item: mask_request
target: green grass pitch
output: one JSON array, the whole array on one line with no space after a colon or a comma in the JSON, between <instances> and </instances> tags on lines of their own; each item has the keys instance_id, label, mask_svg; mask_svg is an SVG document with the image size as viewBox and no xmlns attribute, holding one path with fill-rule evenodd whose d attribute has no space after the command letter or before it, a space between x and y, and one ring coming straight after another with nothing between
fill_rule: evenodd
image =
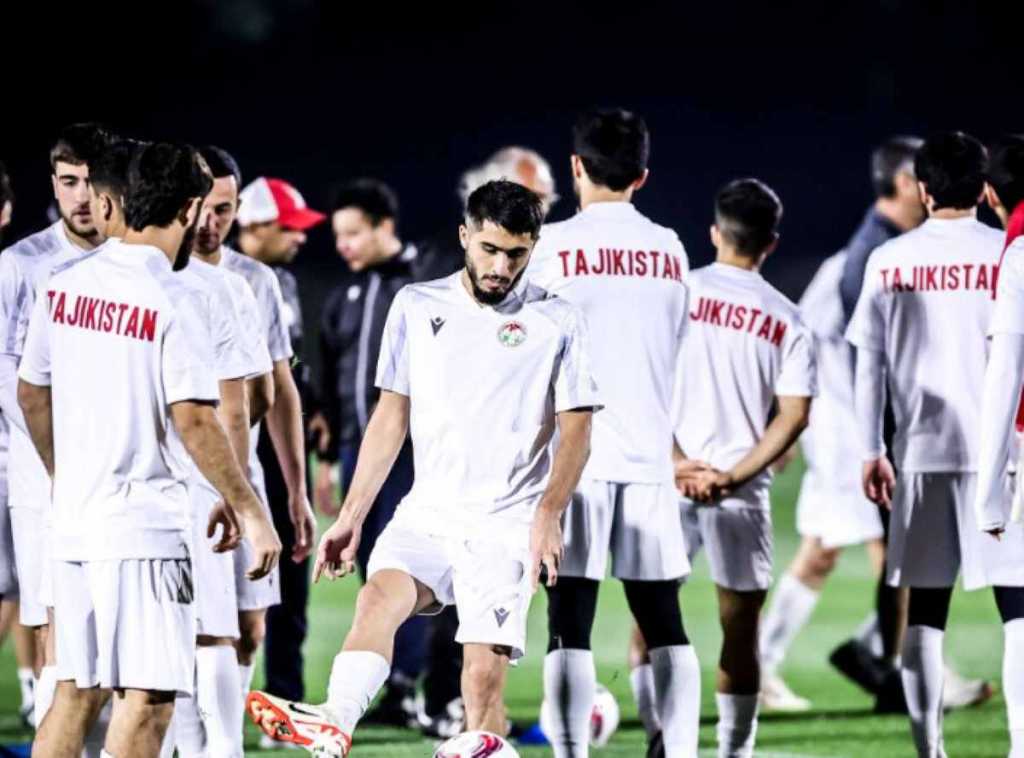
<instances>
[{"instance_id":1,"label":"green grass pitch","mask_svg":"<svg viewBox=\"0 0 1024 758\"><path fill-rule=\"evenodd\" d=\"M762 716L757 739L759 756L834 756L883 758L914 755L906 717L872 715L870 699L831 670L826 661L827 653L853 630L870 608L873 579L863 548L848 550L827 587L810 624L796 640L782 672L795 691L813 700L815 710L803 716ZM625 655L629 620L621 587L613 580L603 586L593 641L599 680L611 689L622 707L623 724L609 746L593 753L596 757L643 758L643 736L631 698ZM989 591L967 593L957 590L946 640L947 655L964 674L986 677L998 683L1001 662L1002 630ZM684 619L701 661L703 685L701 755L715 755L714 673L720 640L713 591L703 559L698 559L694 575L682 591ZM345 580L313 588L310 615L311 636L306 647L307 690L310 701L323 699L331 662L350 623L357 584ZM1004 702L999 694L984 706L947 715L945 723L947 753L958 758L1005 756L1008 750ZM544 593L537 594L532 609L526 661L511 673L506 699L513 717L524 722L536 720L541 698L541 667L545 636ZM776 576L785 567L798 543L794 527L794 506L801 470L798 462L777 479L773 492L773 512L776 528ZM433 743L407 732L367 727L356 732L353 758L432 756ZM0 743L25 742L29 736L19 728L16 714L18 699L13 657L9 643L0 654ZM294 751L259 751L256 730L247 726L247 755L294 756ZM524 758L551 755L547 748L521 748Z\"/></svg>"}]
</instances>

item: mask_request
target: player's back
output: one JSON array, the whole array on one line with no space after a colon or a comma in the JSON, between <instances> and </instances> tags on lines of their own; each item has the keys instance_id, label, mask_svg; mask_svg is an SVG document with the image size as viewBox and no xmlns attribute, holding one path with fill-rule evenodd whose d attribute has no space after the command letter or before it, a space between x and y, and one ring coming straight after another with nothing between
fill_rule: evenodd
<instances>
[{"instance_id":1,"label":"player's back","mask_svg":"<svg viewBox=\"0 0 1024 758\"><path fill-rule=\"evenodd\" d=\"M605 409L594 417L591 454L584 476L601 480L627 482L659 482L671 477L671 395L679 343L686 319L687 289L683 281L688 271L687 256L675 232L650 221L627 202L608 202L590 204L573 218L543 228L528 271L530 280L579 307L586 317L595 376L605 402Z\"/></svg>"},{"instance_id":2,"label":"player's back","mask_svg":"<svg viewBox=\"0 0 1024 758\"><path fill-rule=\"evenodd\" d=\"M678 408L676 436L686 456L700 459L721 470L728 470L748 453L763 436L776 396L814 396L816 391L813 337L801 319L798 307L764 280L759 273L719 262L691 272L689 322L680 359L676 398ZM768 490L770 474L767 470L745 486L737 496L760 505Z\"/></svg>"},{"instance_id":3,"label":"player's back","mask_svg":"<svg viewBox=\"0 0 1024 758\"><path fill-rule=\"evenodd\" d=\"M882 245L869 259L862 293L846 336L857 347L884 352L896 428L893 445L898 466L910 471L972 471L976 466L979 429L980 395L987 356L987 333L993 309L992 291L1002 247L1002 233L970 217L955 219L929 219L922 226Z\"/></svg>"},{"instance_id":4,"label":"player's back","mask_svg":"<svg viewBox=\"0 0 1024 758\"><path fill-rule=\"evenodd\" d=\"M189 459L170 419L170 404L183 399L216 400L211 348L202 323L208 318L209 295L173 273L165 254L156 248L112 242L55 270L48 281L45 300L37 303L21 369L30 373L48 367L52 384L55 459L58 463L54 486L55 530L63 555L96 558L108 550L124 558L124 545L116 545L119 539L131 539L151 546L179 538L187 523L185 482ZM46 320L45 328L36 327L37 317Z\"/></svg>"}]
</instances>

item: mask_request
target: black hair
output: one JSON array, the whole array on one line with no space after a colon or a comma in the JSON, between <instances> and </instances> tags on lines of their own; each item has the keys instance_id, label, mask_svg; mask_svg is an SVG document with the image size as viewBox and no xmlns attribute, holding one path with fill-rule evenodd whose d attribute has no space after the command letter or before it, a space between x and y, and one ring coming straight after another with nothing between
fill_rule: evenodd
<instances>
[{"instance_id":1,"label":"black hair","mask_svg":"<svg viewBox=\"0 0 1024 758\"><path fill-rule=\"evenodd\" d=\"M9 175L3 162L0 162L0 210L8 202L14 203L14 195Z\"/></svg>"},{"instance_id":2,"label":"black hair","mask_svg":"<svg viewBox=\"0 0 1024 758\"><path fill-rule=\"evenodd\" d=\"M164 143L155 143L146 146L133 157L129 170L129 185L124 207L126 223L133 230L140 231L149 226L166 227L172 224L191 199L206 197L212 186L212 177L202 158L195 149L187 145Z\"/></svg>"},{"instance_id":3,"label":"black hair","mask_svg":"<svg viewBox=\"0 0 1024 758\"><path fill-rule=\"evenodd\" d=\"M482 226L485 221L489 221L515 235L527 234L534 239L538 238L544 217L542 200L536 193L517 183L501 179L485 183L471 193L466 204L466 222L476 227Z\"/></svg>"},{"instance_id":4,"label":"black hair","mask_svg":"<svg viewBox=\"0 0 1024 758\"><path fill-rule=\"evenodd\" d=\"M893 198L896 193L895 178L900 172L913 167L914 157L924 142L921 138L913 136L894 136L887 139L872 152L871 159L871 179L876 197Z\"/></svg>"},{"instance_id":5,"label":"black hair","mask_svg":"<svg viewBox=\"0 0 1024 758\"><path fill-rule=\"evenodd\" d=\"M778 228L783 212L783 206L777 194L762 181L752 178L733 180L719 191L715 199L715 223L721 235L742 254L756 257L778 238Z\"/></svg>"},{"instance_id":6,"label":"black hair","mask_svg":"<svg viewBox=\"0 0 1024 758\"><path fill-rule=\"evenodd\" d=\"M50 151L50 163L52 172L56 173L56 163L62 162L77 166L86 165L109 146L112 136L106 129L96 123L78 123L66 127L60 132Z\"/></svg>"},{"instance_id":7,"label":"black hair","mask_svg":"<svg viewBox=\"0 0 1024 758\"><path fill-rule=\"evenodd\" d=\"M95 156L89 163L89 173L90 183L96 188L122 199L128 194L128 176L130 164L136 153L142 148L143 144L135 140L126 138L113 140L104 151Z\"/></svg>"},{"instance_id":8,"label":"black hair","mask_svg":"<svg viewBox=\"0 0 1024 758\"><path fill-rule=\"evenodd\" d=\"M1024 201L1024 135L1005 135L996 140L989 148L988 180L1004 207L1011 213Z\"/></svg>"},{"instance_id":9,"label":"black hair","mask_svg":"<svg viewBox=\"0 0 1024 758\"><path fill-rule=\"evenodd\" d=\"M376 226L386 219L392 219L397 223L399 208L398 197L392 188L382 181L371 178L362 178L340 184L334 191L331 206L332 213L350 207L360 209L370 220L372 225Z\"/></svg>"},{"instance_id":10,"label":"black hair","mask_svg":"<svg viewBox=\"0 0 1024 758\"><path fill-rule=\"evenodd\" d=\"M915 175L935 201L935 209L949 208L964 210L974 208L977 204L986 179L988 159L986 148L975 138L958 130L930 136L915 156Z\"/></svg>"},{"instance_id":11,"label":"black hair","mask_svg":"<svg viewBox=\"0 0 1024 758\"><path fill-rule=\"evenodd\" d=\"M222 148L211 145L200 147L199 152L207 164L214 179L231 176L235 178L239 192L242 187L242 175L238 164L232 155Z\"/></svg>"},{"instance_id":12,"label":"black hair","mask_svg":"<svg viewBox=\"0 0 1024 758\"><path fill-rule=\"evenodd\" d=\"M643 117L622 109L602 109L589 111L578 118L573 131L573 151L580 158L590 180L614 191L623 191L643 175L647 167L650 150L650 136Z\"/></svg>"}]
</instances>

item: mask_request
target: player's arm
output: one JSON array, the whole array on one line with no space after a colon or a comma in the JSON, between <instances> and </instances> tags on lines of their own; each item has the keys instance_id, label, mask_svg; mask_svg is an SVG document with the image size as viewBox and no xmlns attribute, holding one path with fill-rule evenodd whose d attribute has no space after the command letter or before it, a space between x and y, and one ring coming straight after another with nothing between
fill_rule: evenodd
<instances>
[{"instance_id":1,"label":"player's arm","mask_svg":"<svg viewBox=\"0 0 1024 758\"><path fill-rule=\"evenodd\" d=\"M249 402L249 424L253 426L262 421L274 403L275 397L275 388L272 373L268 372L246 381L246 391Z\"/></svg>"},{"instance_id":2,"label":"player's arm","mask_svg":"<svg viewBox=\"0 0 1024 758\"><path fill-rule=\"evenodd\" d=\"M28 435L28 429L19 402L18 360L16 356L7 354L0 354L0 410L8 421Z\"/></svg>"},{"instance_id":3,"label":"player's arm","mask_svg":"<svg viewBox=\"0 0 1024 758\"><path fill-rule=\"evenodd\" d=\"M8 421L27 434L28 430L18 400L18 373L19 357L9 350L17 346L17 334L18 324L22 322L18 303L23 300L26 285L19 266L15 259L15 254L11 252L0 256L0 348L8 351L0 355L0 409Z\"/></svg>"},{"instance_id":4,"label":"player's arm","mask_svg":"<svg viewBox=\"0 0 1024 758\"><path fill-rule=\"evenodd\" d=\"M170 405L172 420L187 450L202 474L238 515L256 554L256 561L248 573L249 579L257 579L269 573L277 563L281 550L281 543L271 523L252 488L243 474L231 442L212 404L188 400L174 403Z\"/></svg>"},{"instance_id":5,"label":"player's arm","mask_svg":"<svg viewBox=\"0 0 1024 758\"><path fill-rule=\"evenodd\" d=\"M360 448L352 481L335 524L322 536L314 569L314 582L323 575L333 579L353 572L356 553L361 535L361 528L405 441L409 425L410 401L407 395L383 389L369 421Z\"/></svg>"},{"instance_id":6,"label":"player's arm","mask_svg":"<svg viewBox=\"0 0 1024 758\"><path fill-rule=\"evenodd\" d=\"M855 410L863 460L862 480L865 496L876 504L891 508L891 498L895 483L895 474L891 464L886 457L883 436L886 373L884 355L881 351L859 346L856 352L854 389L855 397Z\"/></svg>"},{"instance_id":7,"label":"player's arm","mask_svg":"<svg viewBox=\"0 0 1024 758\"><path fill-rule=\"evenodd\" d=\"M53 420L52 413L52 395L50 386L40 386L21 379L18 383L17 398L29 435L51 479L54 475Z\"/></svg>"},{"instance_id":8,"label":"player's arm","mask_svg":"<svg viewBox=\"0 0 1024 758\"><path fill-rule=\"evenodd\" d=\"M249 432L250 428L249 421L250 414L246 387L248 382L243 378L223 380L219 382L220 401L217 412L228 436L243 475L248 476L249 468Z\"/></svg>"}]
</instances>

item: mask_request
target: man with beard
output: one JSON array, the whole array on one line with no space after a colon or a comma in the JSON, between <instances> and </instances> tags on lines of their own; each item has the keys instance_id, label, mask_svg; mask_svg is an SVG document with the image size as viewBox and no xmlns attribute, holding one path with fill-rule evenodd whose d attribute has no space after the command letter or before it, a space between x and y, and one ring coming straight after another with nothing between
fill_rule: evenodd
<instances>
[{"instance_id":1,"label":"man with beard","mask_svg":"<svg viewBox=\"0 0 1024 758\"><path fill-rule=\"evenodd\" d=\"M58 687L54 705L37 734L33 755L66 756L77 753L103 701L113 693L114 705L104 751L110 755L156 755L172 713L175 694L193 692L195 624L186 481L189 457L225 500L225 512L235 512L254 549L253 579L269 573L276 562L281 546L254 493L245 480L213 407L219 399L214 371L214 350L206 327L214 304L207 289L171 272L187 265L198 209L212 181L194 149L158 143L145 148L132 160L125 213L128 228L123 242L113 239L96 254L71 260L54 270L34 305L19 372L18 401L35 448L53 484L53 590L55 615L76 634L58 634ZM220 547L229 548L238 533L225 527Z\"/></svg>"},{"instance_id":2,"label":"man with beard","mask_svg":"<svg viewBox=\"0 0 1024 758\"><path fill-rule=\"evenodd\" d=\"M57 256L78 257L93 249L101 241L92 218L89 203L89 160L104 149L109 138L105 131L93 124L75 124L62 131L50 152L51 178L60 219L49 227L7 248L0 257L0 407L10 428L9 473L11 519L20 589L20 619L22 624L37 629L37 646L46 652L45 664L38 673L35 714L37 724L42 720L52 699L55 685L55 670L52 646L47 648L48 612L49 598L45 592L44 571L48 557L48 512L50 501L50 483L45 469L29 438L23 417L16 400L17 370L36 293L35 285Z\"/></svg>"}]
</instances>

